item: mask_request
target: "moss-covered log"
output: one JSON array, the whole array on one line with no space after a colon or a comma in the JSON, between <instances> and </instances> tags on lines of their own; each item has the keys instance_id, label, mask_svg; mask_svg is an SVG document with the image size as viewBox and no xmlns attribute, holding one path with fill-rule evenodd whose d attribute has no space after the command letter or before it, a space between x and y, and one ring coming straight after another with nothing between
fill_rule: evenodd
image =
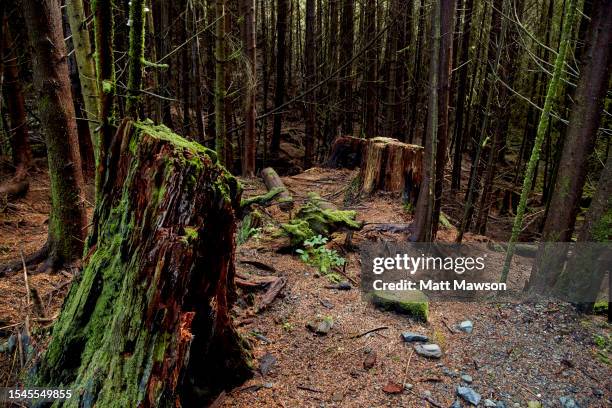
<instances>
[{"instance_id":1,"label":"moss-covered log","mask_svg":"<svg viewBox=\"0 0 612 408\"><path fill-rule=\"evenodd\" d=\"M178 407L203 406L220 390L234 385L249 373L246 344L234 330L229 312L234 295L234 250L235 214L240 202L240 185L216 160L215 154L206 148L177 136L163 126L123 121L111 145L102 196L95 213L97 235L89 237L83 272L74 281L60 316L53 329L52 339L30 382L40 386L61 386L74 389L73 398L57 404L64 407Z\"/></svg>"},{"instance_id":2,"label":"moss-covered log","mask_svg":"<svg viewBox=\"0 0 612 408\"><path fill-rule=\"evenodd\" d=\"M294 205L293 199L291 195L286 188L284 184L277 173L273 168L269 167L261 170L261 176L268 191L282 188L283 190L278 192L277 195L280 208L284 211L289 211L293 209Z\"/></svg>"},{"instance_id":3,"label":"moss-covered log","mask_svg":"<svg viewBox=\"0 0 612 408\"><path fill-rule=\"evenodd\" d=\"M420 146L403 143L395 139L382 137L376 137L369 140L364 149L364 155L361 166L362 193L369 194L378 191L395 192L403 194L405 201L416 202L422 178L422 166L423 148Z\"/></svg>"}]
</instances>

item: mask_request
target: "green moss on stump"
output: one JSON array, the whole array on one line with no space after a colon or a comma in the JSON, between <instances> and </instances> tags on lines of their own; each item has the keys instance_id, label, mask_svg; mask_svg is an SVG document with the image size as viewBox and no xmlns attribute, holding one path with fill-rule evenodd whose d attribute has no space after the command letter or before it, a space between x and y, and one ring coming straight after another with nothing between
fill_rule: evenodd
<instances>
[{"instance_id":1,"label":"green moss on stump","mask_svg":"<svg viewBox=\"0 0 612 408\"><path fill-rule=\"evenodd\" d=\"M374 291L369 294L371 302L378 307L385 310L390 310L399 313L407 315L417 320L427 322L429 313L428 303L426 295L419 291Z\"/></svg>"},{"instance_id":2,"label":"green moss on stump","mask_svg":"<svg viewBox=\"0 0 612 408\"><path fill-rule=\"evenodd\" d=\"M247 345L228 322L231 304L226 292L232 286L233 272L235 213L239 207L240 187L235 178L213 160L209 150L174 134L165 127L146 122L127 125L122 145L124 149L108 171L105 192L95 211L96 235L89 238L90 245L82 273L75 277L59 318L54 326L52 339L38 369L29 380L30 385L71 388L76 393L74 398L55 404L64 407L127 407L145 405L145 400L154 406L173 406L179 393L184 406L193 406L193 400L204 401L227 384L237 383L250 373ZM175 374L177 380L194 378L195 384L185 389L171 379ZM210 302L215 298L216 312L211 314ZM209 367L200 373L198 367ZM210 346L211 353L203 351ZM189 355L190 348L197 351Z\"/></svg>"}]
</instances>

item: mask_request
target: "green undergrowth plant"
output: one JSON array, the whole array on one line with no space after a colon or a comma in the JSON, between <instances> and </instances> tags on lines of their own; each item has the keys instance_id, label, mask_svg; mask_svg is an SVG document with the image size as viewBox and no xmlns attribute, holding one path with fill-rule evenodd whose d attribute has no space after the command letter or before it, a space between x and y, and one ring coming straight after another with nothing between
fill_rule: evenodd
<instances>
[{"instance_id":1,"label":"green undergrowth plant","mask_svg":"<svg viewBox=\"0 0 612 408\"><path fill-rule=\"evenodd\" d=\"M337 282L341 280L341 276L333 272L333 268L345 265L346 261L336 250L329 249L324 245L328 242L328 238L318 235L303 242L304 249L297 249L296 251L299 255L301 260L307 264L318 268L320 272L333 282Z\"/></svg>"}]
</instances>

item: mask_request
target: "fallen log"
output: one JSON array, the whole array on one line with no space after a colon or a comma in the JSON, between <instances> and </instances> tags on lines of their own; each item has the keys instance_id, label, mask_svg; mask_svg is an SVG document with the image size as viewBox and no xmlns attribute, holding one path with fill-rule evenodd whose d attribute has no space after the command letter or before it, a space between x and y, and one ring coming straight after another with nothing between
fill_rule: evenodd
<instances>
[{"instance_id":1,"label":"fallen log","mask_svg":"<svg viewBox=\"0 0 612 408\"><path fill-rule=\"evenodd\" d=\"M371 194L378 191L401 193L404 201L415 204L422 179L422 164L423 148L420 146L403 143L395 139L383 137L377 137L368 140L364 148L364 155L361 165L360 173L361 177L361 192L365 194Z\"/></svg>"},{"instance_id":2,"label":"fallen log","mask_svg":"<svg viewBox=\"0 0 612 408\"><path fill-rule=\"evenodd\" d=\"M286 188L284 184L274 169L270 167L264 168L261 172L261 176L266 187L270 192L276 189L279 191L274 195L278 197L277 201L281 210L287 212L292 210L294 206L293 198Z\"/></svg>"},{"instance_id":3,"label":"fallen log","mask_svg":"<svg viewBox=\"0 0 612 408\"><path fill-rule=\"evenodd\" d=\"M103 195L94 212L95 233L88 237L88 250L82 273L75 278L53 332L49 345L29 383L40 387L73 389L72 398L55 404L64 407L136 407L203 406L213 401L219 392L243 381L250 373L245 341L235 331L229 312L235 297L234 264L236 213L240 204L240 189L236 180L217 161L214 152L174 134L165 126L155 126L150 122L132 122L125 120L120 126L109 151L108 164L102 188Z\"/></svg>"}]
</instances>

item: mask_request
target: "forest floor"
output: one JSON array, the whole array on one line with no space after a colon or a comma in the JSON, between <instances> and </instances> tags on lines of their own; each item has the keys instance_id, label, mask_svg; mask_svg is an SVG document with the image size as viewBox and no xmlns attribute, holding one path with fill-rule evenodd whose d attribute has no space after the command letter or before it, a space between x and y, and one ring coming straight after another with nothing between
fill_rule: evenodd
<instances>
[{"instance_id":1,"label":"forest floor","mask_svg":"<svg viewBox=\"0 0 612 408\"><path fill-rule=\"evenodd\" d=\"M607 407L612 403L610 327L602 316L578 316L567 304L553 303L539 304L431 303L429 323L419 323L397 314L376 309L363 299L357 283L351 290L329 289L330 281L313 267L306 265L294 254L279 254L261 233L237 248L237 272L243 274L275 275L287 278L287 284L276 300L265 310L257 313L248 296L241 297L234 309L238 330L252 341L255 373L252 379L218 399L217 406L246 407L260 406L303 407L342 406L346 407L385 406L419 407L428 406L449 407L456 398L456 386L467 385L465 375L471 376L470 387L487 399L512 407L538 406L533 401L552 407L561 406L560 398L575 401L581 407ZM33 172L29 193L0 210L0 262L34 251L45 243L49 205L49 183L45 171ZM315 169L282 179L300 205L311 190L342 208L345 194L355 174L350 170ZM0 279L0 347L23 323L26 309L24 279L21 273ZM358 219L372 223L410 223L412 218L392 196L378 195L354 202L350 208L357 211ZM43 273L30 275L29 284L39 292L48 317L56 316L69 286L71 270L51 275ZM399 334L406 331L422 333L441 346L444 355L438 360L430 360L413 353L411 344L402 341ZM0 352L0 386L12 385L21 369L17 351L13 353ZM376 231L367 227L353 235L354 244L383 238L405 239L405 235ZM342 252L348 263L344 272L353 282L360 282L359 252ZM320 317L333 318L333 326L327 335L316 335L306 328L307 323ZM37 350L43 349L49 322L33 322ZM243 180L246 197L266 192L260 179ZM266 210L277 223L286 220L289 215L270 205ZM456 329L457 323L470 319L475 327L470 335ZM451 241L457 232L447 227L438 234L440 240ZM330 245L342 251L343 232L332 237ZM272 268L266 271L240 261L258 261ZM407 385L404 390L390 390L389 382ZM468 234L467 240L489 239ZM258 293L254 300L256 307L262 295ZM373 368L363 368L365 359Z\"/></svg>"}]
</instances>

